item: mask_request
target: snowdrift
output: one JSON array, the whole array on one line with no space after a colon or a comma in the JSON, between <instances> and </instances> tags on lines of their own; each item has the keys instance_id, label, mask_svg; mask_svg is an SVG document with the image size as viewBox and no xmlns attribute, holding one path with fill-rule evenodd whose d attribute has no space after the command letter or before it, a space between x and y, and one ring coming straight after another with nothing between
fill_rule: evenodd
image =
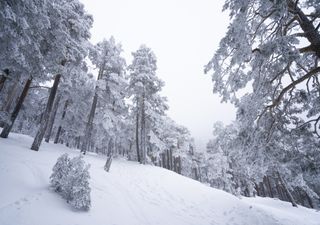
<instances>
[{"instance_id":1,"label":"snowdrift","mask_svg":"<svg viewBox=\"0 0 320 225\"><path fill-rule=\"evenodd\" d=\"M113 162L110 173L105 172L103 168L106 158L91 153L85 156L85 161L91 164L90 173L91 177L90 181L92 206L89 212L75 211L56 193L49 187L49 177L56 159L62 154L67 152L72 156L78 155L79 151L70 149L63 146L44 143L39 152L31 151L32 138L24 135L16 134L10 134L9 139L0 139L0 225L101 225L235 225L320 225L320 212L302 207L294 208L289 203L269 198L244 198L240 199L223 191L212 188L193 180L164 169L149 165L141 165L137 163L119 159Z\"/></svg>"}]
</instances>

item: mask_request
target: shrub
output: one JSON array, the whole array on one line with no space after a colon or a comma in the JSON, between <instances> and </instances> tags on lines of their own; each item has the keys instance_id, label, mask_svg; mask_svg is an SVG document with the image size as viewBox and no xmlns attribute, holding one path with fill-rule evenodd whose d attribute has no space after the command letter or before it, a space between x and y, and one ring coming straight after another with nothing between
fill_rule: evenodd
<instances>
[{"instance_id":1,"label":"shrub","mask_svg":"<svg viewBox=\"0 0 320 225\"><path fill-rule=\"evenodd\" d=\"M72 159L69 158L68 154L64 154L59 157L56 163L53 168L53 173L50 177L50 182L52 187L66 199L68 203L72 205L74 208L82 210L89 210L91 203L89 181L90 176L88 172L90 165L86 165L83 159L83 156L81 155Z\"/></svg>"}]
</instances>

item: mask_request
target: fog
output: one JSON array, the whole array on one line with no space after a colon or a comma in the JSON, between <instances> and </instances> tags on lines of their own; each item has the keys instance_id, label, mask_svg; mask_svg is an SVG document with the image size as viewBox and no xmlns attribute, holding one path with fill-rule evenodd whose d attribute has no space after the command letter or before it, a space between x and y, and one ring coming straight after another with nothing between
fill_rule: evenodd
<instances>
[{"instance_id":1,"label":"fog","mask_svg":"<svg viewBox=\"0 0 320 225\"><path fill-rule=\"evenodd\" d=\"M124 50L124 55L129 65L131 61L131 52L137 50L141 44L145 44L153 50L158 60L158 69L157 74L166 84L161 94L168 97L170 109L167 114L180 124L185 126L191 131L199 150L203 150L207 141L212 135L212 126L215 121L221 121L228 124L235 116L235 109L230 105L220 103L219 96L212 94L211 75L205 75L203 71L204 65L208 63L218 46L220 40L225 33L228 25L228 16L227 12L222 13L223 1L203 0L134 0L110 0L106 1L96 0L81 0L89 13L93 15L94 21L91 41L95 43L113 35L117 42L121 42Z\"/></svg>"}]
</instances>

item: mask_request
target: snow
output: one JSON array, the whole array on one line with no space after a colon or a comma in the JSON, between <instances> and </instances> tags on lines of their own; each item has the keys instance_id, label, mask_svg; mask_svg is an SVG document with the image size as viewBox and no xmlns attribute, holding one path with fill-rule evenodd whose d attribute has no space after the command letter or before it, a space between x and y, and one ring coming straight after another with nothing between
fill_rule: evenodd
<instances>
[{"instance_id":1,"label":"snow","mask_svg":"<svg viewBox=\"0 0 320 225\"><path fill-rule=\"evenodd\" d=\"M90 153L84 157L86 162L91 164L90 173L91 178L90 182L92 206L89 212L75 211L56 193L49 187L49 177L57 158L63 153L67 153L73 157L78 155L80 151L69 149L62 145L43 143L39 152L29 150L33 138L23 135L11 133L8 139L0 139L0 178L1 182L0 189L0 225L7 225L86 225L90 224L99 225L161 225L259 225L320 225L320 212L302 207L294 208L289 203L274 199L266 198L238 198L223 191L212 188L193 180L164 169L149 165L140 165L135 162L129 162L123 159L117 159L112 163L110 173L105 172L103 168L106 158Z\"/></svg>"}]
</instances>

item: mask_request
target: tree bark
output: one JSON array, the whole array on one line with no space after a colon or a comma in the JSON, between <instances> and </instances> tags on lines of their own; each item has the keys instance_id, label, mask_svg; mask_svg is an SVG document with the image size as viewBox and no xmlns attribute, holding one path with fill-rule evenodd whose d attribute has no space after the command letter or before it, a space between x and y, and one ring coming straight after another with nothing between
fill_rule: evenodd
<instances>
[{"instance_id":1,"label":"tree bark","mask_svg":"<svg viewBox=\"0 0 320 225\"><path fill-rule=\"evenodd\" d=\"M3 71L4 73L5 74L1 75L0 80L0 92L1 92L4 86L5 81L7 80L7 76L9 75L9 70L7 69Z\"/></svg>"},{"instance_id":2,"label":"tree bark","mask_svg":"<svg viewBox=\"0 0 320 225\"><path fill-rule=\"evenodd\" d=\"M32 78L29 78L26 82L22 92L16 105L11 115L10 121L9 124L6 124L3 129L0 135L0 137L5 138L7 138L11 130L18 115L20 111L26 96L27 96L28 91L30 87L32 80Z\"/></svg>"},{"instance_id":3,"label":"tree bark","mask_svg":"<svg viewBox=\"0 0 320 225\"><path fill-rule=\"evenodd\" d=\"M308 194L309 193L306 193L306 197L309 204L311 208L314 208L314 206L312 201Z\"/></svg>"},{"instance_id":4,"label":"tree bark","mask_svg":"<svg viewBox=\"0 0 320 225\"><path fill-rule=\"evenodd\" d=\"M166 150L167 162L167 169L172 170L170 160L170 150Z\"/></svg>"},{"instance_id":5,"label":"tree bark","mask_svg":"<svg viewBox=\"0 0 320 225\"><path fill-rule=\"evenodd\" d=\"M60 80L61 76L61 74L57 74L55 77L53 85L51 90L50 93L45 111L43 117L43 118L40 124L40 128L39 128L35 138L31 147L31 150L38 151L42 141L45 134L46 129L48 124L49 117L52 109L53 104L56 94Z\"/></svg>"},{"instance_id":6,"label":"tree bark","mask_svg":"<svg viewBox=\"0 0 320 225\"><path fill-rule=\"evenodd\" d=\"M289 199L289 200L291 203L293 207L298 207L295 201L292 196L290 191L288 189L286 185L279 172L277 172L280 182L284 189Z\"/></svg>"},{"instance_id":7,"label":"tree bark","mask_svg":"<svg viewBox=\"0 0 320 225\"><path fill-rule=\"evenodd\" d=\"M52 130L54 123L57 111L61 97L61 95L58 95L55 101L53 106L52 113L51 112L49 120L48 125L45 136L45 142L49 142L51 136Z\"/></svg>"},{"instance_id":8,"label":"tree bark","mask_svg":"<svg viewBox=\"0 0 320 225\"><path fill-rule=\"evenodd\" d=\"M139 139L139 110L137 110L136 121L136 143L137 159L140 164L141 162L140 152Z\"/></svg>"},{"instance_id":9,"label":"tree bark","mask_svg":"<svg viewBox=\"0 0 320 225\"><path fill-rule=\"evenodd\" d=\"M166 155L164 151L163 153L161 153L162 166L163 168L167 168L166 163L166 156L165 158Z\"/></svg>"},{"instance_id":10,"label":"tree bark","mask_svg":"<svg viewBox=\"0 0 320 225\"><path fill-rule=\"evenodd\" d=\"M259 186L258 187L257 183L253 183L255 184L255 188L258 196L261 196Z\"/></svg>"},{"instance_id":11,"label":"tree bark","mask_svg":"<svg viewBox=\"0 0 320 225\"><path fill-rule=\"evenodd\" d=\"M182 166L181 162L181 158L179 155L178 160L178 173L181 174L182 172Z\"/></svg>"},{"instance_id":12,"label":"tree bark","mask_svg":"<svg viewBox=\"0 0 320 225\"><path fill-rule=\"evenodd\" d=\"M57 144L59 140L60 135L62 130L61 124L60 124L57 131L54 141L54 144ZM66 114L66 112L68 105L69 101L67 100L66 99L64 106L62 115L61 120L62 122Z\"/></svg>"},{"instance_id":13,"label":"tree bark","mask_svg":"<svg viewBox=\"0 0 320 225\"><path fill-rule=\"evenodd\" d=\"M91 137L91 134L93 126L93 121L96 109L98 99L98 95L97 90L98 92L98 88L96 85L95 90L95 94L93 100L88 118L88 122L87 122L84 135L83 140L81 147L81 153L86 154ZM102 78L105 68L106 61L106 57L104 55L104 59L99 69L97 80L99 80Z\"/></svg>"},{"instance_id":14,"label":"tree bark","mask_svg":"<svg viewBox=\"0 0 320 225\"><path fill-rule=\"evenodd\" d=\"M83 142L81 148L81 152L85 155L88 148L89 141L91 140L91 136L93 125L93 121L96 109L98 97L98 95L99 94L95 93L91 107L90 113L88 117L88 121L86 125L85 132L83 139Z\"/></svg>"},{"instance_id":15,"label":"tree bark","mask_svg":"<svg viewBox=\"0 0 320 225\"><path fill-rule=\"evenodd\" d=\"M6 100L6 103L3 105L2 110L3 111L9 112L15 96L16 96L17 93L20 85L19 86L19 81L15 82L13 86L10 88L12 88L11 91Z\"/></svg>"},{"instance_id":16,"label":"tree bark","mask_svg":"<svg viewBox=\"0 0 320 225\"><path fill-rule=\"evenodd\" d=\"M271 198L275 198L274 197L271 185L269 178L269 176L267 176L265 177L267 186L269 190L270 196Z\"/></svg>"},{"instance_id":17,"label":"tree bark","mask_svg":"<svg viewBox=\"0 0 320 225\"><path fill-rule=\"evenodd\" d=\"M104 170L108 172L109 172L111 166L113 155L111 154L112 155L108 156L106 163L104 167Z\"/></svg>"},{"instance_id":18,"label":"tree bark","mask_svg":"<svg viewBox=\"0 0 320 225\"><path fill-rule=\"evenodd\" d=\"M146 163L146 125L145 108L145 102L144 95L142 99L141 120L141 152L142 158L141 156L142 164L144 164Z\"/></svg>"},{"instance_id":19,"label":"tree bark","mask_svg":"<svg viewBox=\"0 0 320 225\"><path fill-rule=\"evenodd\" d=\"M287 4L290 11L297 16L299 24L301 28L304 32L306 38L307 38L311 45L312 50L315 52L318 57L320 57L320 35L316 28L313 24L308 18L305 14L297 5L293 0L287 0Z\"/></svg>"}]
</instances>

